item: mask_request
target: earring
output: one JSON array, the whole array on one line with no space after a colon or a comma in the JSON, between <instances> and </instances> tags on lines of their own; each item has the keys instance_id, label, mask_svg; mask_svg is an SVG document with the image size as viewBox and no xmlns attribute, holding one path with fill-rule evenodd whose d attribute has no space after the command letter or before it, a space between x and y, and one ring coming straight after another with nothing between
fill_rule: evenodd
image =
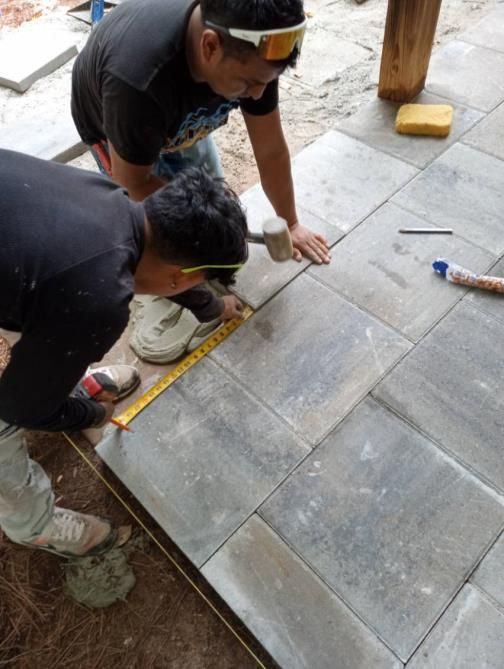
<instances>
[{"instance_id":1,"label":"earring","mask_svg":"<svg viewBox=\"0 0 504 669\"><path fill-rule=\"evenodd\" d=\"M176 283L174 282L171 283L171 288L174 288L172 289L176 288Z\"/></svg>"}]
</instances>

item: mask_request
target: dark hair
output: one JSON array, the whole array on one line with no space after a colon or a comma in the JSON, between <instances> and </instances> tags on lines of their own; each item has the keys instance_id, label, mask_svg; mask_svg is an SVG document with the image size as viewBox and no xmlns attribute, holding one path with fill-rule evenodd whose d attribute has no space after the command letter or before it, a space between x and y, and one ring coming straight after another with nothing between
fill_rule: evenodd
<instances>
[{"instance_id":1,"label":"dark hair","mask_svg":"<svg viewBox=\"0 0 504 669\"><path fill-rule=\"evenodd\" d=\"M262 30L284 28L296 25L304 21L305 17L303 6L303 0L200 0L200 4L203 22L208 21L226 28L236 28L252 30ZM246 59L257 50L254 45L246 41L234 38L224 33L219 32L221 39L225 56L233 57L242 61ZM299 55L297 48L286 59L275 61L268 61L273 66L282 69L294 66Z\"/></svg>"},{"instance_id":2,"label":"dark hair","mask_svg":"<svg viewBox=\"0 0 504 669\"><path fill-rule=\"evenodd\" d=\"M247 229L246 216L238 198L222 179L213 178L202 168L191 167L178 173L165 186L149 196L144 201L145 213L152 229L153 247L166 262L187 266L196 266L210 264L234 264L243 262L247 259L248 249L246 239ZM233 283L234 269L206 270L207 279L215 278L225 285Z\"/></svg>"}]
</instances>

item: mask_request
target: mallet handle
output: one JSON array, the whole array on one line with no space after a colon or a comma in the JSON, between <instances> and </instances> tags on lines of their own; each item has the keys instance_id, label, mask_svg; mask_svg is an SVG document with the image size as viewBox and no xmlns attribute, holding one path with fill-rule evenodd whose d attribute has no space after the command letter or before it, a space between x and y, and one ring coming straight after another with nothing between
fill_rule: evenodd
<instances>
[{"instance_id":1,"label":"mallet handle","mask_svg":"<svg viewBox=\"0 0 504 669\"><path fill-rule=\"evenodd\" d=\"M264 236L260 233L248 232L247 236L247 240L253 243L265 244Z\"/></svg>"}]
</instances>

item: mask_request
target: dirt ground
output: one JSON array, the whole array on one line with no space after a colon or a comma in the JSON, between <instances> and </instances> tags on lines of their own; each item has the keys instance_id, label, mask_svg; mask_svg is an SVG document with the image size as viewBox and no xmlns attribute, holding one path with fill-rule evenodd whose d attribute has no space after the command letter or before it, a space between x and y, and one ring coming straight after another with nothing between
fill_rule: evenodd
<instances>
[{"instance_id":1,"label":"dirt ground","mask_svg":"<svg viewBox=\"0 0 504 669\"><path fill-rule=\"evenodd\" d=\"M72 7L80 3L73 0L0 0L0 29L7 28L16 28L24 23L38 18L57 8Z\"/></svg>"},{"instance_id":2,"label":"dirt ground","mask_svg":"<svg viewBox=\"0 0 504 669\"><path fill-rule=\"evenodd\" d=\"M126 601L103 611L91 611L64 597L61 561L51 555L16 547L0 536L0 667L70 669L165 669L252 669L256 663L202 599L176 570L157 546L145 538L145 550L135 552L131 558L138 583ZM358 6L353 0L306 0L305 5L315 19L320 8L330 6L338 21L342 39L351 40L366 50L368 56L314 90L293 75L281 82L281 107L285 133L293 155L333 126L339 119L350 114L377 93L371 76L380 58L387 0L367 0ZM122 524L132 522L128 514L61 435L31 434L29 439L33 456L41 463L52 478L59 505L99 514ZM217 139L228 181L240 193L257 181L257 173L239 114L234 114L226 127L218 130ZM65 105L71 68L69 64L33 86L25 96L0 89L0 125L36 110L44 102ZM179 561L259 656L266 667L276 667L191 567L123 487L102 465L82 437L75 436L79 444L168 551ZM79 0L0 0L0 26L6 33L31 20L63 21L66 8L79 4ZM445 43L476 22L495 0L444 0L435 45ZM74 29L82 41L86 36L86 28L77 22ZM76 163L86 167L95 167L86 154ZM143 533L133 521L136 532Z\"/></svg>"},{"instance_id":3,"label":"dirt ground","mask_svg":"<svg viewBox=\"0 0 504 669\"><path fill-rule=\"evenodd\" d=\"M67 598L63 592L63 574L60 560L47 553L22 548L0 539L0 667L70 669L251 669L258 665L201 598L172 566L164 554L145 535L144 550L135 552L130 559L138 582L126 601L104 610L91 611ZM62 436L47 435L30 435L31 453L51 475L59 505L84 511L94 511L118 524L130 524L131 518ZM275 666L209 589L115 478L109 474L110 481L170 554L178 560L254 649L269 668ZM99 463L84 439L76 437L79 444L99 467Z\"/></svg>"}]
</instances>

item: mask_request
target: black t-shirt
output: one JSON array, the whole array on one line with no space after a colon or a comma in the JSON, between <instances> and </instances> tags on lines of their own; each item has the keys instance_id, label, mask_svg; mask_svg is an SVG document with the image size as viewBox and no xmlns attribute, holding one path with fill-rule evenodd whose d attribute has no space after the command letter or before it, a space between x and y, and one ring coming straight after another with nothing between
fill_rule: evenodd
<instances>
[{"instance_id":1,"label":"black t-shirt","mask_svg":"<svg viewBox=\"0 0 504 669\"><path fill-rule=\"evenodd\" d=\"M141 204L130 201L125 191L110 181L97 174L37 159L15 152L0 150L0 327L22 333L21 339L13 347L11 360L0 379L0 419L24 427L51 430L86 428L104 417L103 409L95 401L68 398L90 363L99 361L120 336L128 322L130 301L134 292L134 273L144 246L144 212Z\"/></svg>"},{"instance_id":2,"label":"black t-shirt","mask_svg":"<svg viewBox=\"0 0 504 669\"><path fill-rule=\"evenodd\" d=\"M147 165L155 162L160 151L176 151L189 146L226 122L230 111L238 107L251 114L262 115L274 110L278 103L278 80L269 84L260 100L240 99L229 101L213 92L208 85L194 82L188 68L185 51L186 30L190 16L198 2L187 0L126 0L105 17L92 32L86 45L74 63L72 81L72 113L79 133L84 142L91 144L108 138L123 159L134 164Z\"/></svg>"}]
</instances>

